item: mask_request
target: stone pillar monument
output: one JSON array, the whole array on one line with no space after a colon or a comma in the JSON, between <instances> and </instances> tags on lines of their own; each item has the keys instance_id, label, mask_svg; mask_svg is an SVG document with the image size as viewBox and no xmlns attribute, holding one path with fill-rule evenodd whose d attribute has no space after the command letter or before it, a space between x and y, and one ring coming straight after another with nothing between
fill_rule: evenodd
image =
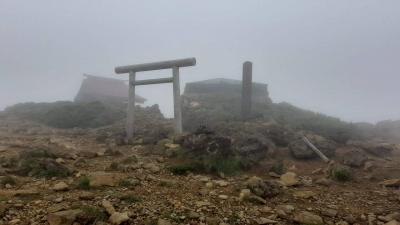
<instances>
[{"instance_id":1,"label":"stone pillar monument","mask_svg":"<svg viewBox=\"0 0 400 225\"><path fill-rule=\"evenodd\" d=\"M241 115L243 120L247 120L251 117L252 97L252 62L247 61L243 63L242 84L242 88L241 109Z\"/></svg>"}]
</instances>

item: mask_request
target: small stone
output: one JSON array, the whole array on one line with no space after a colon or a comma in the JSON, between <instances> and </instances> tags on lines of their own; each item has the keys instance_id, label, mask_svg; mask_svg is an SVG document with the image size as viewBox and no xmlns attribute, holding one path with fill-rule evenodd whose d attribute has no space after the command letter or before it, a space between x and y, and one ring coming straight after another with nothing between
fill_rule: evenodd
<instances>
[{"instance_id":1,"label":"small stone","mask_svg":"<svg viewBox=\"0 0 400 225\"><path fill-rule=\"evenodd\" d=\"M14 219L8 222L9 225L14 225L19 223L22 221L19 219Z\"/></svg>"},{"instance_id":2,"label":"small stone","mask_svg":"<svg viewBox=\"0 0 400 225\"><path fill-rule=\"evenodd\" d=\"M385 225L400 225L400 221L399 223L397 220L394 220L390 221L384 224Z\"/></svg>"},{"instance_id":3,"label":"small stone","mask_svg":"<svg viewBox=\"0 0 400 225\"><path fill-rule=\"evenodd\" d=\"M59 198L54 199L54 202L59 203L63 201L63 197L59 197Z\"/></svg>"},{"instance_id":4,"label":"small stone","mask_svg":"<svg viewBox=\"0 0 400 225\"><path fill-rule=\"evenodd\" d=\"M90 192L83 192L79 194L79 199L82 200L93 200L95 198L95 194L94 194Z\"/></svg>"},{"instance_id":5,"label":"small stone","mask_svg":"<svg viewBox=\"0 0 400 225\"><path fill-rule=\"evenodd\" d=\"M219 195L218 197L223 200L227 200L229 197L226 195Z\"/></svg>"},{"instance_id":6,"label":"small stone","mask_svg":"<svg viewBox=\"0 0 400 225\"><path fill-rule=\"evenodd\" d=\"M321 178L315 181L315 183L319 185L325 186L329 186L333 183L332 182L330 179L325 178Z\"/></svg>"},{"instance_id":7,"label":"small stone","mask_svg":"<svg viewBox=\"0 0 400 225\"><path fill-rule=\"evenodd\" d=\"M229 185L229 182L221 180L217 180L219 181L215 181L216 184L221 187L225 187Z\"/></svg>"},{"instance_id":8,"label":"small stone","mask_svg":"<svg viewBox=\"0 0 400 225\"><path fill-rule=\"evenodd\" d=\"M56 162L61 164L65 163L65 160L61 158L57 158L56 161Z\"/></svg>"},{"instance_id":9,"label":"small stone","mask_svg":"<svg viewBox=\"0 0 400 225\"><path fill-rule=\"evenodd\" d=\"M129 220L129 217L127 213L126 212L124 213L115 212L110 216L109 221L110 223L114 225L118 225Z\"/></svg>"},{"instance_id":10,"label":"small stone","mask_svg":"<svg viewBox=\"0 0 400 225\"><path fill-rule=\"evenodd\" d=\"M47 220L50 225L70 225L75 221L78 216L78 215L82 213L82 211L77 209L78 210L69 210L52 213L47 216Z\"/></svg>"},{"instance_id":11,"label":"small stone","mask_svg":"<svg viewBox=\"0 0 400 225\"><path fill-rule=\"evenodd\" d=\"M60 182L56 184L55 184L52 189L52 190L57 191L67 191L69 188L68 184L67 184L64 182Z\"/></svg>"},{"instance_id":12,"label":"small stone","mask_svg":"<svg viewBox=\"0 0 400 225\"><path fill-rule=\"evenodd\" d=\"M262 217L257 219L256 218L255 222L260 225L271 224L275 224L279 222L273 220Z\"/></svg>"},{"instance_id":13,"label":"small stone","mask_svg":"<svg viewBox=\"0 0 400 225\"><path fill-rule=\"evenodd\" d=\"M317 194L311 191L297 191L293 193L293 196L296 198L308 199L316 196Z\"/></svg>"},{"instance_id":14,"label":"small stone","mask_svg":"<svg viewBox=\"0 0 400 225\"><path fill-rule=\"evenodd\" d=\"M207 188L213 188L213 186L214 186L212 182L207 182L206 185Z\"/></svg>"},{"instance_id":15,"label":"small stone","mask_svg":"<svg viewBox=\"0 0 400 225\"><path fill-rule=\"evenodd\" d=\"M293 220L298 223L302 224L313 225L320 225L324 224L323 221L323 219L319 216L307 211L303 211L298 213L294 216Z\"/></svg>"},{"instance_id":16,"label":"small stone","mask_svg":"<svg viewBox=\"0 0 400 225\"><path fill-rule=\"evenodd\" d=\"M286 173L282 175L281 174L280 180L283 185L288 187L293 186L299 185L299 181L296 174L292 172L288 172Z\"/></svg>"},{"instance_id":17,"label":"small stone","mask_svg":"<svg viewBox=\"0 0 400 225\"><path fill-rule=\"evenodd\" d=\"M321 214L325 216L332 217L336 217L336 216L338 212L338 211L334 209L328 209L330 208L326 209L325 209L321 211Z\"/></svg>"},{"instance_id":18,"label":"small stone","mask_svg":"<svg viewBox=\"0 0 400 225\"><path fill-rule=\"evenodd\" d=\"M160 218L159 220L158 218L157 225L171 225L171 224L168 220L162 219Z\"/></svg>"},{"instance_id":19,"label":"small stone","mask_svg":"<svg viewBox=\"0 0 400 225\"><path fill-rule=\"evenodd\" d=\"M239 195L239 200L242 201L248 199L251 194L251 190L249 189L242 189Z\"/></svg>"},{"instance_id":20,"label":"small stone","mask_svg":"<svg viewBox=\"0 0 400 225\"><path fill-rule=\"evenodd\" d=\"M200 214L196 212L192 211L190 211L188 215L188 218L191 219L196 219L200 218Z\"/></svg>"},{"instance_id":21,"label":"small stone","mask_svg":"<svg viewBox=\"0 0 400 225\"><path fill-rule=\"evenodd\" d=\"M111 203L112 202L106 201L108 200L103 200L102 203L102 205L106 211L109 215L113 215L116 211L115 209Z\"/></svg>"}]
</instances>

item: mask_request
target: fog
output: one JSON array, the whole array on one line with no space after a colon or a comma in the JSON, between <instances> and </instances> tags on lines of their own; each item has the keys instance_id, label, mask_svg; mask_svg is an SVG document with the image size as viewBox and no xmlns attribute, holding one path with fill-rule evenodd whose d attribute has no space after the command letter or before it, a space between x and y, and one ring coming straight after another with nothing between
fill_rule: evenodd
<instances>
[{"instance_id":1,"label":"fog","mask_svg":"<svg viewBox=\"0 0 400 225\"><path fill-rule=\"evenodd\" d=\"M253 62L253 81L268 83L270 95L274 102L286 101L304 108L342 118L347 121L365 121L374 122L386 119L400 119L400 106L398 99L400 95L400 1L395 0L319 1L296 0L290 1L235 1L231 0L207 1L170 0L166 1L43 1L0 0L0 109L19 102L36 101L72 100L78 91L84 73L123 79L127 79L127 75L118 75L113 72L116 66L196 56L197 63L195 67L181 68L182 92L186 82L220 77L241 79L242 62L249 60ZM172 115L172 89L170 84L139 87L137 92L149 100L149 104L158 103L165 115ZM138 79L170 76L171 70L155 72L138 73Z\"/></svg>"}]
</instances>

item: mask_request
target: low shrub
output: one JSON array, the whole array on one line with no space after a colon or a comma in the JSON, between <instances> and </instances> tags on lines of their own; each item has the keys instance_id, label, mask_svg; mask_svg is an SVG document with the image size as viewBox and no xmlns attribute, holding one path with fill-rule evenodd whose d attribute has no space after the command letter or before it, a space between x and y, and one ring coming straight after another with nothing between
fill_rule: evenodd
<instances>
[{"instance_id":1,"label":"low shrub","mask_svg":"<svg viewBox=\"0 0 400 225\"><path fill-rule=\"evenodd\" d=\"M341 182L346 182L352 180L352 174L350 169L345 167L339 167L332 169L331 174L334 180Z\"/></svg>"},{"instance_id":2,"label":"low shrub","mask_svg":"<svg viewBox=\"0 0 400 225\"><path fill-rule=\"evenodd\" d=\"M169 171L175 175L186 175L190 172L194 172L195 170L194 166L189 164L178 164L180 165L175 165L168 167Z\"/></svg>"},{"instance_id":3,"label":"low shrub","mask_svg":"<svg viewBox=\"0 0 400 225\"><path fill-rule=\"evenodd\" d=\"M5 176L1 178L0 179L0 184L4 186L4 185L8 184L11 185L15 185L16 183L15 179L11 176Z\"/></svg>"},{"instance_id":4,"label":"low shrub","mask_svg":"<svg viewBox=\"0 0 400 225\"><path fill-rule=\"evenodd\" d=\"M78 182L78 187L81 189L85 190L89 190L91 187L90 183L90 179L86 176L82 176L82 178L81 176Z\"/></svg>"},{"instance_id":5,"label":"low shrub","mask_svg":"<svg viewBox=\"0 0 400 225\"><path fill-rule=\"evenodd\" d=\"M84 205L86 206L82 206L78 207L82 212L82 214L78 216L80 218L77 220L82 220L86 223L81 223L84 224L95 224L95 222L100 221L105 221L108 217L108 216L104 209L98 207L90 206Z\"/></svg>"}]
</instances>

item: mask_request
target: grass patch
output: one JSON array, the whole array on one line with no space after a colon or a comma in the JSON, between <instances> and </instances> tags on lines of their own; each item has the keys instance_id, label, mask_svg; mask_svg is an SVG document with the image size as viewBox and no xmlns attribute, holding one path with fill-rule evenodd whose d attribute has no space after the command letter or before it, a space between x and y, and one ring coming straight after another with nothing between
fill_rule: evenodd
<instances>
[{"instance_id":1,"label":"grass patch","mask_svg":"<svg viewBox=\"0 0 400 225\"><path fill-rule=\"evenodd\" d=\"M86 176L82 176L82 178L81 176L78 182L78 187L81 189L85 190L89 190L91 187L90 183L90 179Z\"/></svg>"},{"instance_id":2,"label":"grass patch","mask_svg":"<svg viewBox=\"0 0 400 225\"><path fill-rule=\"evenodd\" d=\"M138 162L138 160L136 156L130 156L126 158L121 161L122 164L133 164Z\"/></svg>"},{"instance_id":3,"label":"grass patch","mask_svg":"<svg viewBox=\"0 0 400 225\"><path fill-rule=\"evenodd\" d=\"M272 165L272 166L269 171L272 172L277 173L275 174L281 175L285 173L286 171L286 169L282 160L280 160L278 161Z\"/></svg>"},{"instance_id":4,"label":"grass patch","mask_svg":"<svg viewBox=\"0 0 400 225\"><path fill-rule=\"evenodd\" d=\"M142 200L142 198L136 195L132 194L126 194L121 196L120 195L119 199L126 202L131 204L134 203L141 202Z\"/></svg>"},{"instance_id":5,"label":"grass patch","mask_svg":"<svg viewBox=\"0 0 400 225\"><path fill-rule=\"evenodd\" d=\"M78 208L81 210L82 210L83 214L82 216L91 221L95 221L93 222L100 221L105 221L108 217L108 216L104 210L100 208L91 206L82 206Z\"/></svg>"},{"instance_id":6,"label":"grass patch","mask_svg":"<svg viewBox=\"0 0 400 225\"><path fill-rule=\"evenodd\" d=\"M137 180L124 179L119 181L119 186L124 187L133 187L138 185L141 183Z\"/></svg>"},{"instance_id":7,"label":"grass patch","mask_svg":"<svg viewBox=\"0 0 400 225\"><path fill-rule=\"evenodd\" d=\"M175 165L168 167L169 171L175 175L186 175L190 172L194 172L195 171L195 167L193 165L185 164L181 164L179 165Z\"/></svg>"},{"instance_id":8,"label":"grass patch","mask_svg":"<svg viewBox=\"0 0 400 225\"><path fill-rule=\"evenodd\" d=\"M0 179L0 184L4 186L5 185L7 184L12 185L16 185L16 182L14 178L10 176L5 176Z\"/></svg>"}]
</instances>

